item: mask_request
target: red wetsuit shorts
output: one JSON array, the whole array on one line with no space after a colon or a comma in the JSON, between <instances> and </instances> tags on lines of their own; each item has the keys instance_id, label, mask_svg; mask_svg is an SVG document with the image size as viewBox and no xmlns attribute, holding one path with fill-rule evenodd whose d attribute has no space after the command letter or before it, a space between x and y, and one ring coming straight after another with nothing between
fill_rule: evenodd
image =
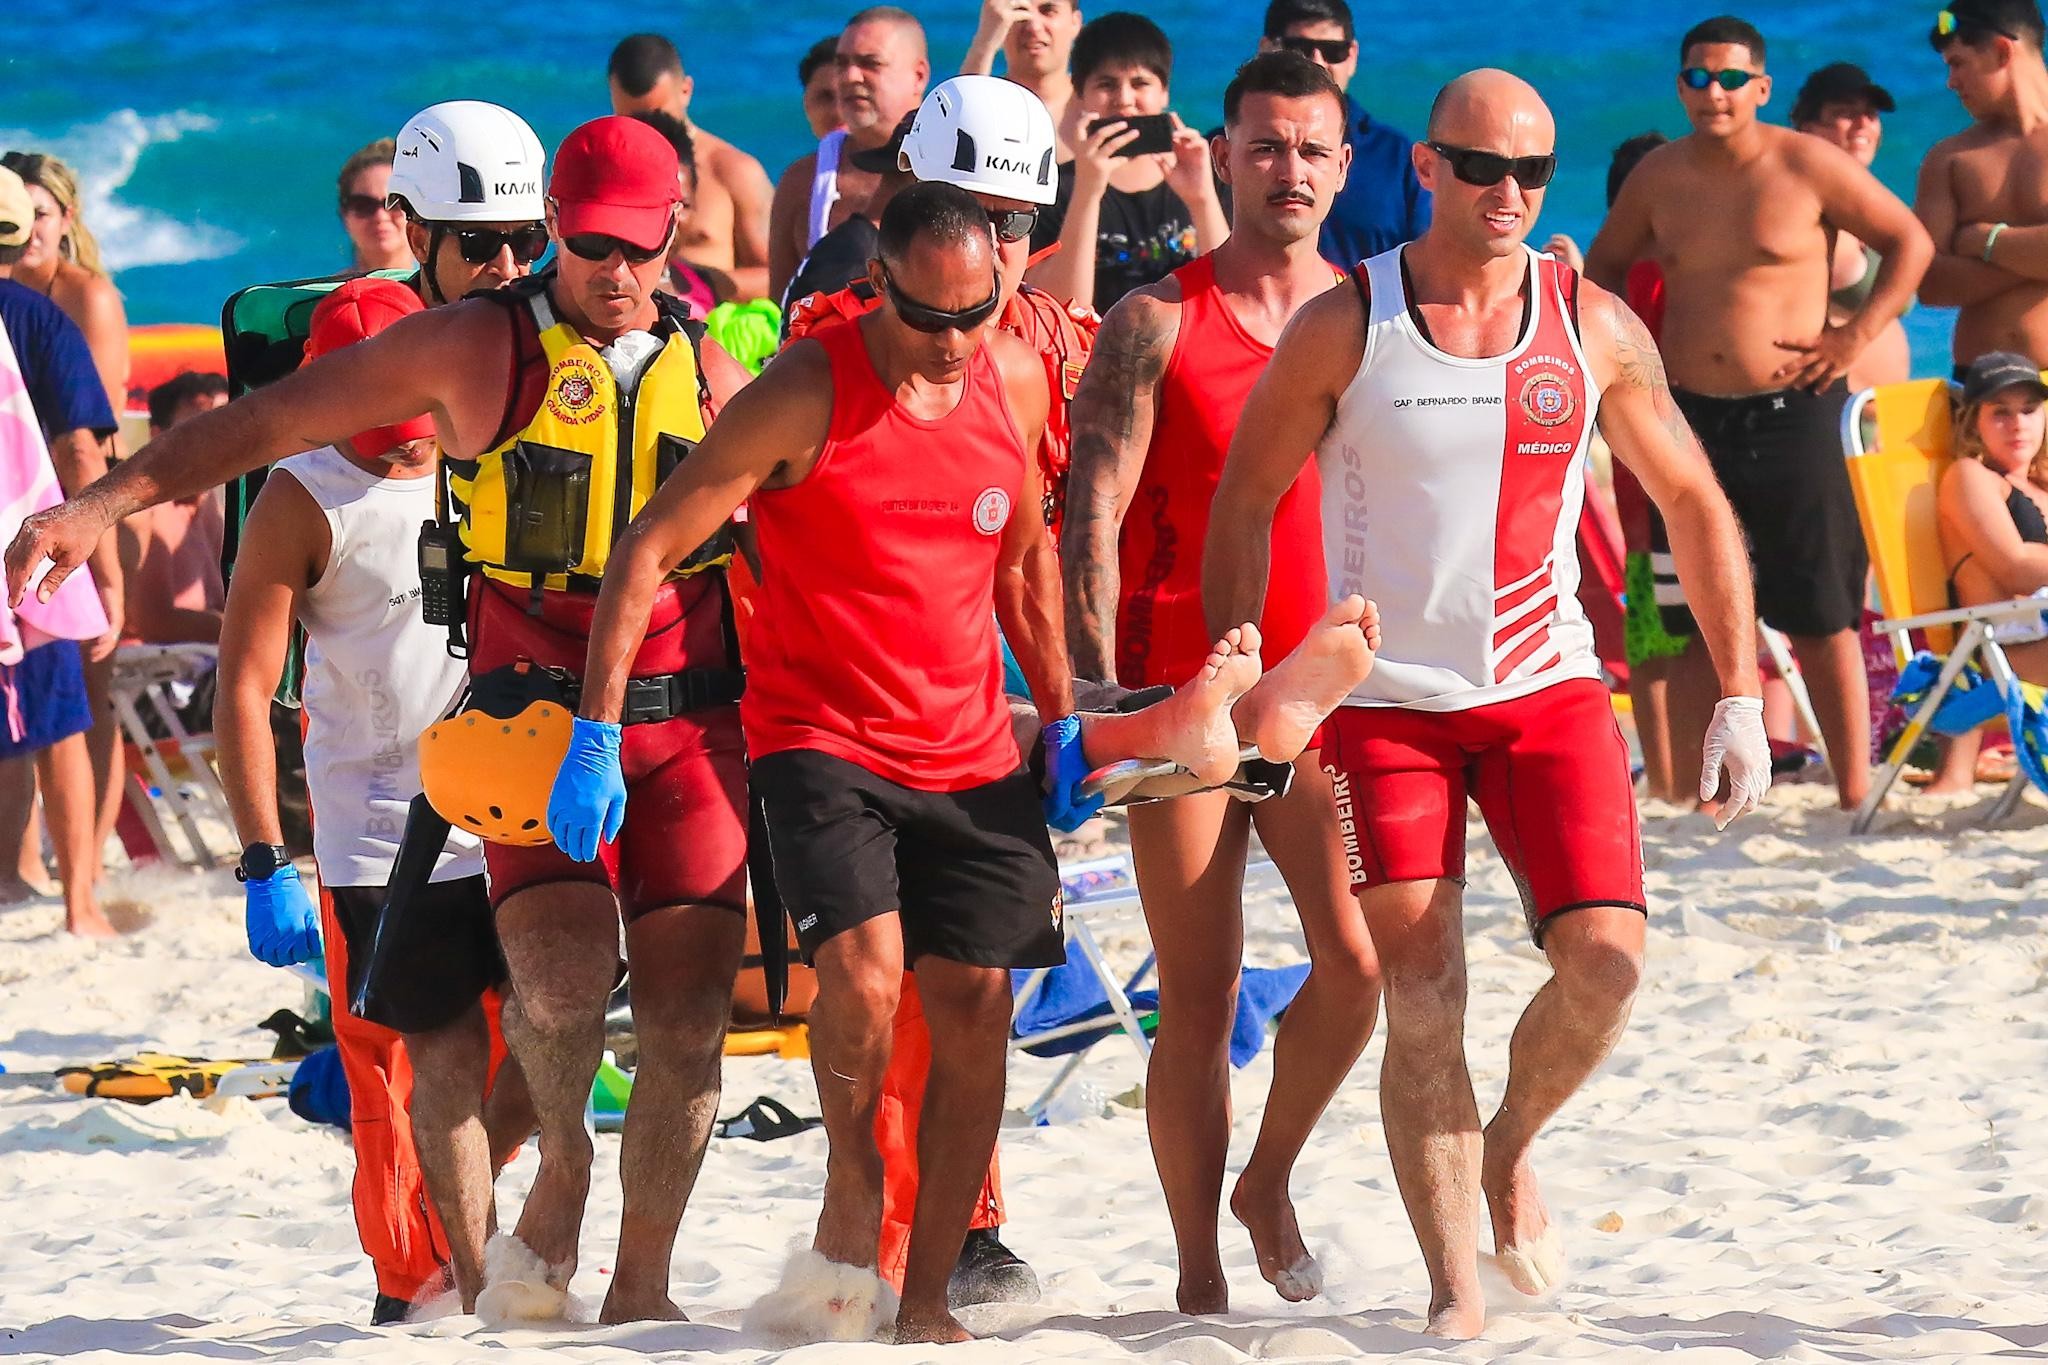
<instances>
[{"instance_id":1,"label":"red wetsuit shorts","mask_svg":"<svg viewBox=\"0 0 2048 1365\"><path fill-rule=\"evenodd\" d=\"M552 843L531 847L484 844L490 898L494 909L517 891L552 883L591 882L610 885L628 922L645 912L678 905L720 904L741 912L745 909L746 775L738 707L728 705L624 727L621 757L628 798L619 839L601 846L596 862L576 862ZM529 614L527 592L480 578L471 591L471 672L476 676L523 659L583 674L595 595L569 592L544 592L539 616ZM663 585L656 598L647 634L629 670L633 677L660 675L695 667L735 667L728 648L725 591L715 572Z\"/></svg>"},{"instance_id":2,"label":"red wetsuit shorts","mask_svg":"<svg viewBox=\"0 0 2048 1365\"><path fill-rule=\"evenodd\" d=\"M1606 690L1598 680L1573 679L1519 698L1458 711L1437 712L1395 707L1341 706L1322 730L1322 762L1335 783L1341 833L1354 889L1407 881L1464 877L1467 797L1474 799L1520 891L1531 932L1540 944L1543 923L1553 915L1599 904L1645 909L1641 850L1628 751L1615 722Z\"/></svg>"}]
</instances>

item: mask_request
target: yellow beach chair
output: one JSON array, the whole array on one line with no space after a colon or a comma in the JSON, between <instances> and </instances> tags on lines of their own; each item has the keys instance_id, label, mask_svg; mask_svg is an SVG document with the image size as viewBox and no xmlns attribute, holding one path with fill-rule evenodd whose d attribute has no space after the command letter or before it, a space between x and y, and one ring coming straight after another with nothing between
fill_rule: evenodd
<instances>
[{"instance_id":1,"label":"yellow beach chair","mask_svg":"<svg viewBox=\"0 0 2048 1365\"><path fill-rule=\"evenodd\" d=\"M1958 609L1950 608L1936 509L1937 484L1951 457L1952 403L1948 381L1927 378L1856 393L1843 414L1843 439L1850 477L1885 619L1877 624L1891 638L1902 662L1912 654L1907 632L1924 630L1931 650L1947 655L1937 680L1891 746L1852 825L1856 833L1866 832L1907 757L1925 734L1934 713L1966 665L1978 662L2004 698L2019 684L1993 631L2000 621L2038 621L2044 604L2034 597ZM1994 824L2010 815L2024 791L2026 777L2017 775L1992 808L1984 823ZM1866 417L1875 430L1866 444Z\"/></svg>"}]
</instances>

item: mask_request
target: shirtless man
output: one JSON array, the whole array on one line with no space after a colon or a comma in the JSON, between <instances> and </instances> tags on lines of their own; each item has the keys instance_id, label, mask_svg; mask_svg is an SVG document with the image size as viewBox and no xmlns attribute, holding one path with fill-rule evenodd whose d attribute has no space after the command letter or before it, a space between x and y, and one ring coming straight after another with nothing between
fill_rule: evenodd
<instances>
[{"instance_id":1,"label":"shirtless man","mask_svg":"<svg viewBox=\"0 0 2048 1365\"><path fill-rule=\"evenodd\" d=\"M1295 52L1264 53L1241 68L1225 95L1225 128L1214 149L1238 208L1233 234L1214 252L1127 296L1107 317L1075 400L1073 466L1062 541L1070 647L1079 675L1139 687L1184 679L1210 645L1201 602L1199 547L1210 516L1209 500L1243 403L1290 317L1340 278L1318 255L1318 233L1348 167L1342 92L1326 70ZM1376 1016L1378 973L1366 928L1350 897L1331 782L1311 756L1297 764L1290 794L1250 807L1216 791L1134 808L1129 817L1136 874L1159 964L1162 1018L1148 1070L1147 1115L1155 1159L1176 1233L1181 1311L1219 1314L1229 1307L1217 1230L1230 1128L1227 1047L1242 951L1242 884L1252 828L1273 857L1298 905L1315 967L1281 1026L1272 1091L1256 1148L1231 1197L1232 1211L1250 1230L1262 1275L1291 1301L1319 1293L1322 1273L1302 1242L1287 1189L1292 1167L1315 1122L1368 1039ZM1245 618L1259 618L1262 649L1276 659L1319 630L1359 623L1365 601L1327 617L1313 474L1289 492L1274 539L1275 590L1244 599ZM1256 722L1240 712L1240 731L1254 733Z\"/></svg>"},{"instance_id":2,"label":"shirtless man","mask_svg":"<svg viewBox=\"0 0 2048 1365\"><path fill-rule=\"evenodd\" d=\"M849 152L876 149L887 143L902 120L916 110L924 95L930 69L924 31L914 15L894 5L877 5L855 14L839 37L835 58L841 127L823 136L817 150L790 164L775 187L768 231L770 297L780 298L804 258L819 238L861 209L873 194L880 174L851 166L846 158Z\"/></svg>"},{"instance_id":3,"label":"shirtless man","mask_svg":"<svg viewBox=\"0 0 2048 1365\"><path fill-rule=\"evenodd\" d=\"M504 583L509 496L483 479L531 428L559 448L607 440L605 385L618 383L606 354L638 359L634 488L649 487L671 437L702 435L694 357L700 356L713 410L747 383L747 372L708 339L694 347L653 284L661 277L679 188L676 155L657 132L623 118L585 123L557 151L548 186L547 222L558 264L544 278L417 314L223 408L183 422L65 504L27 519L8 551L8 594L18 602L35 567L52 562L38 596L75 571L113 521L166 498L182 496L290 455L431 412L443 457L476 468L464 505L495 512L495 538L465 509L462 522L469 560L495 576L470 585L472 674L522 654L548 664L572 647L579 662L591 593ZM556 1314L575 1264L594 1151L581 1121L603 1045L603 1014L615 977L623 913L642 1062L620 1151L626 1205L603 1317L609 1321L678 1316L668 1293L670 1255L716 1111L720 1051L743 941L744 818L736 707L664 703L669 678L726 669L717 581L699 574L662 589L664 655L635 664L658 688L624 743L635 789L653 785L624 841L626 878L613 848L596 864L553 848L487 844L486 861L513 998L504 1013L504 1034L528 1081L540 1127L541 1167L499 1269L487 1251L486 1288L513 1316ZM546 517L517 518L531 564L568 551L599 567L623 528L592 514L579 537Z\"/></svg>"},{"instance_id":4,"label":"shirtless man","mask_svg":"<svg viewBox=\"0 0 2048 1365\"><path fill-rule=\"evenodd\" d=\"M1770 93L1762 35L1741 19L1723 16L1696 25L1683 39L1677 92L1695 131L1650 153L1628 178L1585 258L1588 279L1618 293L1635 261L1653 259L1665 276L1667 360L1679 406L1706 450L1752 545L1758 614L1789 637L1814 703L1843 809L1859 806L1869 782L1869 699L1859 635L1868 559L1840 448L1839 424L1848 367L1905 309L1933 253L1928 236L1906 207L1840 147L1757 119ZM1828 324L1829 256L1834 227L1849 231L1883 257L1868 298L1839 325ZM1671 686L1673 751L1689 752L1702 741L1713 694L1701 660L1675 670ZM1652 553L1675 549L1653 524Z\"/></svg>"},{"instance_id":5,"label":"shirtless man","mask_svg":"<svg viewBox=\"0 0 2048 1365\"><path fill-rule=\"evenodd\" d=\"M1062 161L1073 158L1078 109L1072 103L1074 88L1068 69L1074 41L1084 21L1077 0L983 0L978 27L960 69L963 76L992 74L997 53L1004 57L1005 77L1031 91L1044 104L1053 121Z\"/></svg>"},{"instance_id":6,"label":"shirtless man","mask_svg":"<svg viewBox=\"0 0 2048 1365\"><path fill-rule=\"evenodd\" d=\"M694 86L672 41L657 34L635 34L619 42L609 59L608 82L613 113L623 115L660 110L682 121L691 134L695 161L696 185L693 210L683 222L674 253L677 257L724 272L732 279L741 300L767 296L769 210L773 189L759 160L696 124L688 117Z\"/></svg>"},{"instance_id":7,"label":"shirtless man","mask_svg":"<svg viewBox=\"0 0 2048 1365\"><path fill-rule=\"evenodd\" d=\"M1484 1193L1501 1269L1528 1295L1557 1284L1564 1260L1528 1158L1536 1135L1619 1040L1641 970L1646 920L1630 767L1573 587L1586 449L1595 425L1668 515L1682 574L1728 696L1716 710L1698 790L1721 824L1753 806L1770 784L1746 567L1738 524L1667 388L1654 342L1624 303L1525 245L1555 164L1553 119L1534 89L1505 71L1481 70L1457 78L1438 95L1414 164L1435 205L1425 236L1374 258L1297 313L1244 409L1215 498L1203 568L1203 600L1211 621L1253 609L1266 593L1277 511L1315 449L1331 596L1372 590L1382 603L1386 644L1369 676L1325 726L1323 757L1339 786L1353 883L1384 972L1388 1034L1380 1097L1391 1158L1431 1279L1428 1331L1468 1339L1484 1325L1475 1234ZM1464 1052L1463 880L1467 796L1475 797L1522 893L1532 934L1554 969L1514 1030L1505 1098L1482 1135Z\"/></svg>"},{"instance_id":8,"label":"shirtless man","mask_svg":"<svg viewBox=\"0 0 2048 1365\"><path fill-rule=\"evenodd\" d=\"M1930 305L1959 307L1952 338L1952 358L1958 380L1976 357L1992 351L2014 351L2048 365L2048 69L2043 60L2043 18L2034 0L1959 0L1943 11L1929 39L1948 69L1948 83L1974 121L1968 129L1935 143L1921 165L1914 208L1935 243L1936 256L1921 285L1920 298Z\"/></svg>"}]
</instances>

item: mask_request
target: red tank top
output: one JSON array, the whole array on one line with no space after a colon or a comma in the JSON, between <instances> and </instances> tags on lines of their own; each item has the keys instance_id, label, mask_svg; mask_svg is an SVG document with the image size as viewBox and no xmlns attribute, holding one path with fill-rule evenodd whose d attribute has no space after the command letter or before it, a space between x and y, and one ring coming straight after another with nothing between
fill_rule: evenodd
<instances>
[{"instance_id":1,"label":"red tank top","mask_svg":"<svg viewBox=\"0 0 2048 1365\"><path fill-rule=\"evenodd\" d=\"M827 441L809 475L791 488L757 490L750 506L765 572L748 636L747 683L740 711L752 757L799 748L831 754L909 788L949 792L982 785L1014 773L1021 761L1003 698L993 588L1003 533L1024 482L1028 456L1008 407L998 366L984 347L970 360L958 405L945 417L927 422L906 412L880 383L858 324L823 329L814 336L829 358L834 391Z\"/></svg>"},{"instance_id":2,"label":"red tank top","mask_svg":"<svg viewBox=\"0 0 2048 1365\"><path fill-rule=\"evenodd\" d=\"M1212 258L1205 256L1173 272L1183 296L1179 332L1161 383L1154 431L1139 484L1122 526L1119 552L1121 583L1117 633L1118 679L1124 686L1179 685L1192 676L1214 644L1205 622L1201 594L1201 567L1211 507L1232 435L1250 392L1274 350L1248 333L1216 286ZM1267 599L1260 622L1265 660L1275 662L1297 646L1327 606L1320 517L1320 482L1315 462L1310 459L1276 508Z\"/></svg>"}]
</instances>

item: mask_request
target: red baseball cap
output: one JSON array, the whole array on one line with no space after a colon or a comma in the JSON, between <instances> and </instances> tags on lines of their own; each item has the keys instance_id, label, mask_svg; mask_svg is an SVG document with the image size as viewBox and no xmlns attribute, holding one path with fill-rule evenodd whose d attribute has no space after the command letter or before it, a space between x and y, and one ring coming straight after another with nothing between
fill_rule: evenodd
<instances>
[{"instance_id":1,"label":"red baseball cap","mask_svg":"<svg viewBox=\"0 0 2048 1365\"><path fill-rule=\"evenodd\" d=\"M605 116L582 124L564 140L554 157L548 192L555 203L559 233L564 237L590 233L612 235L644 250L659 247L669 238L675 205L680 201L680 166L677 154L666 138L650 126L623 116Z\"/></svg>"},{"instance_id":2,"label":"red baseball cap","mask_svg":"<svg viewBox=\"0 0 2048 1365\"><path fill-rule=\"evenodd\" d=\"M413 290L392 279L365 277L349 280L322 298L312 313L305 349L306 362L373 336L406 315L424 310L424 304ZM406 422L372 429L349 438L357 455L373 460L402 444L435 436L433 417L424 414Z\"/></svg>"}]
</instances>

